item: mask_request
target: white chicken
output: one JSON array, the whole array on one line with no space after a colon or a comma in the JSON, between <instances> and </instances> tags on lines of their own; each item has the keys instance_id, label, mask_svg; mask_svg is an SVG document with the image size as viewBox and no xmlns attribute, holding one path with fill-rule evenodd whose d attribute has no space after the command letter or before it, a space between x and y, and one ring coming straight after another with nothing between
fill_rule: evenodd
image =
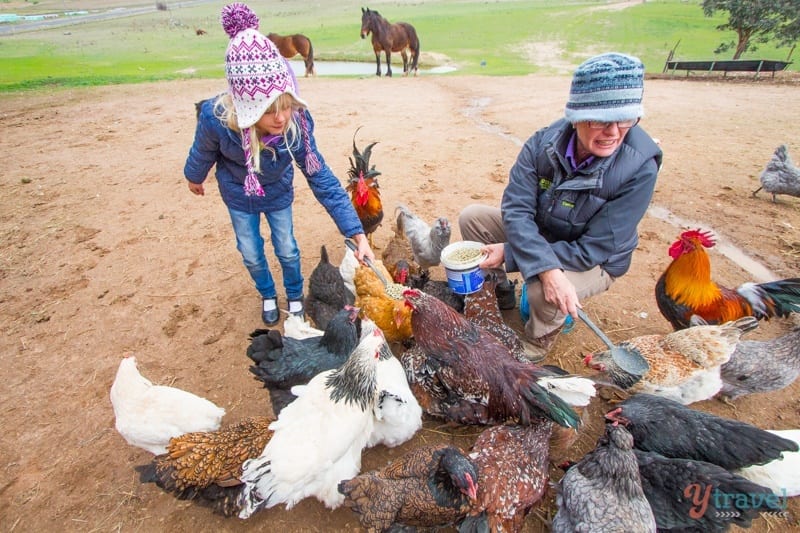
<instances>
[{"instance_id":1,"label":"white chicken","mask_svg":"<svg viewBox=\"0 0 800 533\"><path fill-rule=\"evenodd\" d=\"M386 341L378 328L372 326L372 333L362 338L345 363L340 368L319 373L304 387L293 387L292 392L299 397L283 409L278 418L270 427L275 432L261 455L244 463L241 481L245 484L240 497L240 518L246 519L258 510L284 504L289 509L306 497L315 497L333 510L342 504L344 497L338 491L338 481L351 478L358 474L361 464L361 453L368 441L374 426L373 412L378 401L377 374L378 361L386 358L390 352L382 348Z\"/></svg>"},{"instance_id":2,"label":"white chicken","mask_svg":"<svg viewBox=\"0 0 800 533\"><path fill-rule=\"evenodd\" d=\"M110 391L110 398L115 416L115 427L128 444L141 448L157 455L166 453L170 439L191 432L210 432L218 430L226 411L208 400L186 391L170 386L155 385L139 373L135 356L127 355L121 361Z\"/></svg>"},{"instance_id":3,"label":"white chicken","mask_svg":"<svg viewBox=\"0 0 800 533\"><path fill-rule=\"evenodd\" d=\"M775 459L763 465L754 465L741 469L735 472L753 482L768 488L781 497L791 497L800 495L800 452L783 451L782 459ZM793 441L800 445L800 430L768 430L769 432Z\"/></svg>"},{"instance_id":4,"label":"white chicken","mask_svg":"<svg viewBox=\"0 0 800 533\"><path fill-rule=\"evenodd\" d=\"M340 273L344 281L345 287L351 292L354 297L356 296L356 291L354 282L355 272L359 268L360 264L353 251L348 248L346 251L339 268Z\"/></svg>"},{"instance_id":5,"label":"white chicken","mask_svg":"<svg viewBox=\"0 0 800 533\"><path fill-rule=\"evenodd\" d=\"M374 417L374 426L366 447L371 447L382 444L388 447L397 446L409 440L422 427L422 409L409 386L404 368L400 362L391 352L387 343L381 348L389 352L384 359L379 360L376 371L378 399L373 411ZM362 322L362 338L367 335L371 335L376 326L374 322L368 320ZM292 387L292 392L298 396L305 394L307 387L306 385Z\"/></svg>"},{"instance_id":6,"label":"white chicken","mask_svg":"<svg viewBox=\"0 0 800 533\"><path fill-rule=\"evenodd\" d=\"M397 446L409 440L422 426L422 409L409 386L404 368L398 359L390 352L389 356L378 363L377 372L377 385L379 393L378 401L374 409L375 421L374 427L366 446L371 447L380 444L390 447ZM385 344L383 349L390 351L389 345Z\"/></svg>"}]
</instances>

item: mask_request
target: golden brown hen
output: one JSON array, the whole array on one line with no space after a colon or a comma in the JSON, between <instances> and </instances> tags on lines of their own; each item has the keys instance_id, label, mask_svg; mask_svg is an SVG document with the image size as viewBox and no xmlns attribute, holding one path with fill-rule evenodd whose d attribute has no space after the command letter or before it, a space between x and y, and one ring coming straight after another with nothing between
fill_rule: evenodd
<instances>
[{"instance_id":1,"label":"golden brown hen","mask_svg":"<svg viewBox=\"0 0 800 533\"><path fill-rule=\"evenodd\" d=\"M618 365L610 349L598 354L589 354L584 359L584 363L596 370L607 373L615 385L631 393L644 392L671 399L685 405L711 398L722 389L721 366L729 361L743 333L757 327L757 321L753 316L720 325L701 325L663 335L649 335L639 336L619 343L617 347L637 353L647 361L649 368L640 375L629 373Z\"/></svg>"},{"instance_id":2,"label":"golden brown hen","mask_svg":"<svg viewBox=\"0 0 800 533\"><path fill-rule=\"evenodd\" d=\"M352 204L360 220L371 247L374 247L372 236L383 220L384 214L377 177L381 174L374 166L370 167L369 162L373 146L378 142L367 145L363 152L359 151L355 143L355 135L359 132L357 128L353 140L353 157L349 158L351 167L348 171L349 181L346 189L350 194Z\"/></svg>"},{"instance_id":3,"label":"golden brown hen","mask_svg":"<svg viewBox=\"0 0 800 533\"><path fill-rule=\"evenodd\" d=\"M488 531L519 532L531 508L540 501L547 487L549 476L549 442L553 425L552 421L541 419L529 426L492 426L481 433L473 446L469 456L481 476L477 494L477 502L472 508L460 531L487 531L481 524L488 525Z\"/></svg>"},{"instance_id":4,"label":"golden brown hen","mask_svg":"<svg viewBox=\"0 0 800 533\"><path fill-rule=\"evenodd\" d=\"M402 299L396 299L387 294L386 288L383 284L369 267L359 266L356 270L354 277L354 283L356 291L355 305L361 309L361 314L374 321L383 332L387 342L401 342L409 340L412 336L411 323L411 310ZM375 266L380 269L387 280L392 280L379 261L375 261Z\"/></svg>"},{"instance_id":5,"label":"golden brown hen","mask_svg":"<svg viewBox=\"0 0 800 533\"><path fill-rule=\"evenodd\" d=\"M412 450L383 468L339 483L338 491L345 496L344 504L358 515L361 525L369 532L384 532L394 524L415 527L447 526L464 517L475 500L478 487L478 474L476 468L458 448L442 444L423 446Z\"/></svg>"},{"instance_id":6,"label":"golden brown hen","mask_svg":"<svg viewBox=\"0 0 800 533\"><path fill-rule=\"evenodd\" d=\"M180 499L194 500L227 517L234 516L239 512L238 498L243 485L239 478L245 461L259 456L274 433L268 427L276 418L263 416L248 418L235 425L212 432L200 432L188 433L171 439L166 454L156 456L151 463L138 468L142 482L151 482Z\"/></svg>"}]
</instances>

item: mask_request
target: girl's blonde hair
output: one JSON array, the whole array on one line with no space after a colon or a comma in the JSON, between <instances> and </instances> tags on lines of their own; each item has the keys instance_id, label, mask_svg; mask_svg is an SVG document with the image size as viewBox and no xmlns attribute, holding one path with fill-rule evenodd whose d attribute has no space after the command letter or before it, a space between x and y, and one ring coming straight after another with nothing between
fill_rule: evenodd
<instances>
[{"instance_id":1,"label":"girl's blonde hair","mask_svg":"<svg viewBox=\"0 0 800 533\"><path fill-rule=\"evenodd\" d=\"M298 102L290 93L281 93L266 110L264 114L274 113L291 107L292 111L291 118L287 123L283 133L284 140L294 160L292 152L299 141L300 135L298 134L299 128L297 121L297 112L303 109L303 105ZM226 92L218 97L214 104L214 115L231 130L241 132L237 122L236 111L230 93ZM262 144L255 126L247 128L249 134L252 158L251 163L252 167L256 172L260 172L260 158L261 150L265 149L271 152L273 160L276 156L275 149L271 146Z\"/></svg>"}]
</instances>

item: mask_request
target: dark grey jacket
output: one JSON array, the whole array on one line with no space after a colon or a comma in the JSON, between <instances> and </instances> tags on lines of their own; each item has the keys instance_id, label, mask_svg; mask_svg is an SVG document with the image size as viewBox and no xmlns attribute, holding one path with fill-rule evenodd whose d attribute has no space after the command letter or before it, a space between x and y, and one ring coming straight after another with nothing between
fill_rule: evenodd
<instances>
[{"instance_id":1,"label":"dark grey jacket","mask_svg":"<svg viewBox=\"0 0 800 533\"><path fill-rule=\"evenodd\" d=\"M505 251L506 271L520 271L526 281L544 271L557 268L581 273L599 265L611 276L618 277L626 273L630 266L632 253L638 242L637 226L646 211L653 194L662 156L661 150L643 129L637 126L629 131L622 145L608 158L597 158L586 168L573 172L564 155L574 129L568 121L561 119L538 131L525 143L510 173L510 177L501 202L502 215L507 237Z\"/></svg>"}]
</instances>

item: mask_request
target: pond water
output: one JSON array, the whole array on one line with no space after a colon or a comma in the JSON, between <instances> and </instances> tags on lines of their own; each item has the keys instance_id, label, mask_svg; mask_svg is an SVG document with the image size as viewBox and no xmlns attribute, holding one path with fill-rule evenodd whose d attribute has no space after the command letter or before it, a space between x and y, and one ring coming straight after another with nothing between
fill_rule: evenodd
<instances>
[{"instance_id":1,"label":"pond water","mask_svg":"<svg viewBox=\"0 0 800 533\"><path fill-rule=\"evenodd\" d=\"M375 75L376 70L376 66L375 62L327 61L315 61L315 67L316 75L321 76L354 75ZM440 74L457 71L455 67L445 65L434 67L427 69L419 69L419 74ZM305 73L305 68L304 63L300 60L290 60L289 62L297 77L302 77ZM402 76L402 63L398 56L398 62L392 61L393 76ZM384 74L386 69L383 59L381 65L381 70Z\"/></svg>"}]
</instances>

